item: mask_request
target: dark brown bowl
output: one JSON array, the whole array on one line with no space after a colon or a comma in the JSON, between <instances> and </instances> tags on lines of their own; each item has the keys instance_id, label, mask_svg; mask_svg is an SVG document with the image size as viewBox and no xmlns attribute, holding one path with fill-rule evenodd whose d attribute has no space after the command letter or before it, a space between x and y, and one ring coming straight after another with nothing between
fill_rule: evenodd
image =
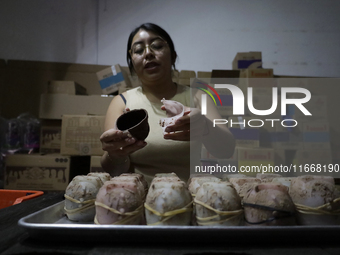
<instances>
[{"instance_id":1,"label":"dark brown bowl","mask_svg":"<svg viewBox=\"0 0 340 255\"><path fill-rule=\"evenodd\" d=\"M148 114L146 110L144 109L136 109L127 112L121 115L117 120L116 125L119 130L124 131L129 131L129 132L135 139L140 140L145 140L149 133L150 129L148 121Z\"/></svg>"}]
</instances>

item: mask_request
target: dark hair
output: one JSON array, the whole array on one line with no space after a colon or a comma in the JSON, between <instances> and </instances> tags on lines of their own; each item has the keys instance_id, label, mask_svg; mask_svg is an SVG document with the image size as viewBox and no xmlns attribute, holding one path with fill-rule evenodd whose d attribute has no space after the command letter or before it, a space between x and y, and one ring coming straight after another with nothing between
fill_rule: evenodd
<instances>
[{"instance_id":1,"label":"dark hair","mask_svg":"<svg viewBox=\"0 0 340 255\"><path fill-rule=\"evenodd\" d=\"M140 29L152 32L162 37L167 43L170 49L171 53L171 58L173 62L173 66L176 71L175 64L175 62L177 55L175 51L174 45L172 40L169 34L162 28L155 24L151 23L144 23L132 31L129 37L127 47L127 62L131 73L135 72L134 71L134 70L131 58L129 51L131 48L131 46L133 38L137 33Z\"/></svg>"}]
</instances>

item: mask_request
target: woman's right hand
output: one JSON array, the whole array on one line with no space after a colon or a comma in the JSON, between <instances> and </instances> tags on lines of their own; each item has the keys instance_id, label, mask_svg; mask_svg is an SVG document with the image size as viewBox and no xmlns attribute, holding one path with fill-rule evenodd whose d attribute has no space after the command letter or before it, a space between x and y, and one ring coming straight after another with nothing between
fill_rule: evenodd
<instances>
[{"instance_id":1,"label":"woman's right hand","mask_svg":"<svg viewBox=\"0 0 340 255\"><path fill-rule=\"evenodd\" d=\"M102 144L102 149L107 152L110 157L115 157L117 158L129 156L129 155L138 150L145 147L148 144L144 141L139 141L134 138L129 134L131 133L120 131L115 128L106 131L101 135L100 140Z\"/></svg>"}]
</instances>

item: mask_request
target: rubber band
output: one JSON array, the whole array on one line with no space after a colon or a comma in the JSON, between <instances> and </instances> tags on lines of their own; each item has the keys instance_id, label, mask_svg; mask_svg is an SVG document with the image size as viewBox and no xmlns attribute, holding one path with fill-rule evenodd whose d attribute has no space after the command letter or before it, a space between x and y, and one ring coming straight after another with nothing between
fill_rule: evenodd
<instances>
[{"instance_id":1,"label":"rubber band","mask_svg":"<svg viewBox=\"0 0 340 255\"><path fill-rule=\"evenodd\" d=\"M88 204L84 206L79 208L71 209L66 209L68 208L64 207L64 210L68 215L78 213L89 209L94 207L94 204Z\"/></svg>"},{"instance_id":2,"label":"rubber band","mask_svg":"<svg viewBox=\"0 0 340 255\"><path fill-rule=\"evenodd\" d=\"M149 223L146 225L157 225L163 223L168 220L179 214L186 213L184 212L189 212L193 210L192 207L190 207L193 203L193 201L192 201L184 207L182 208L171 211L165 212L166 213L161 213L152 208L146 203L144 203L144 207L151 212L156 215L160 217L165 217L165 218L157 222L153 223Z\"/></svg>"},{"instance_id":3,"label":"rubber band","mask_svg":"<svg viewBox=\"0 0 340 255\"><path fill-rule=\"evenodd\" d=\"M216 213L216 215L205 217L200 217L196 216L197 222L200 225L206 225L219 224L233 219L236 217L237 217L243 213L243 209L230 211L221 211L214 208L196 199L194 199L194 203L202 206L209 210L210 210ZM221 216L227 216L225 219L213 221L211 220Z\"/></svg>"},{"instance_id":4,"label":"rubber band","mask_svg":"<svg viewBox=\"0 0 340 255\"><path fill-rule=\"evenodd\" d=\"M109 224L110 225L122 225L134 220L135 219L140 216L140 215L143 211L143 205L140 206L133 211L131 212L125 212L123 213L102 203L97 201L95 203L96 206L104 207L103 208L108 210L112 212L113 213L123 216L128 216L123 219ZM105 224L100 224L97 219L97 216L95 216L94 221L95 224L100 225L107 225Z\"/></svg>"},{"instance_id":5,"label":"rubber band","mask_svg":"<svg viewBox=\"0 0 340 255\"><path fill-rule=\"evenodd\" d=\"M285 215L280 215L274 216L262 221L256 222L249 222L246 218L246 216L244 219L246 223L255 225L257 224L261 224L271 222L282 218L286 218L293 217L295 213L295 211L289 211L278 209L272 207L256 204L247 203L243 203L243 206L246 207L250 207L263 210L274 212L274 211L277 212L282 213Z\"/></svg>"},{"instance_id":6,"label":"rubber band","mask_svg":"<svg viewBox=\"0 0 340 255\"><path fill-rule=\"evenodd\" d=\"M198 219L200 218L199 217L196 216L197 222L200 226L204 226L211 225L221 224L227 221L233 220L235 218L240 216L240 214L236 214L233 216L231 216L222 220L213 221L205 222L201 222L206 218L201 218L199 219L202 219L202 221ZM220 215L216 215L214 216L218 216Z\"/></svg>"},{"instance_id":7,"label":"rubber band","mask_svg":"<svg viewBox=\"0 0 340 255\"><path fill-rule=\"evenodd\" d=\"M250 207L254 208L259 209L270 211L275 211L284 213L289 214L293 213L294 212L279 209L272 207L256 204L247 203L243 203L243 207Z\"/></svg>"},{"instance_id":8,"label":"rubber band","mask_svg":"<svg viewBox=\"0 0 340 255\"><path fill-rule=\"evenodd\" d=\"M85 201L81 201L71 197L65 194L64 195L64 196L66 199L71 201L72 202L80 204L94 203L95 199L90 199Z\"/></svg>"},{"instance_id":9,"label":"rubber band","mask_svg":"<svg viewBox=\"0 0 340 255\"><path fill-rule=\"evenodd\" d=\"M75 203L82 205L85 205L78 208L72 209L67 209L65 205L64 210L68 215L78 213L89 209L93 207L94 207L94 203L95 199L90 199L85 201L81 201L73 198L65 194L64 193L64 197L68 200Z\"/></svg>"},{"instance_id":10,"label":"rubber band","mask_svg":"<svg viewBox=\"0 0 340 255\"><path fill-rule=\"evenodd\" d=\"M332 203L336 203L340 201L340 197L333 200L334 201L325 204L318 207L310 207L305 205L297 204L297 203L295 204L297 211L303 214L307 214L322 215L340 215L340 209L334 210L333 211L325 210L324 209L332 205Z\"/></svg>"}]
</instances>

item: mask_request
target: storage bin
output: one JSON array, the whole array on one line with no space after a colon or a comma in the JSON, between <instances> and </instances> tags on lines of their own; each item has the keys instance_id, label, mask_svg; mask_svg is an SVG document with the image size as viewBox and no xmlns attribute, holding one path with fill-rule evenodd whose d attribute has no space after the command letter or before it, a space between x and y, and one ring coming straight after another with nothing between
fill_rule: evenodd
<instances>
[{"instance_id":1,"label":"storage bin","mask_svg":"<svg viewBox=\"0 0 340 255\"><path fill-rule=\"evenodd\" d=\"M0 209L8 207L36 197L40 196L45 192L40 191L26 190L8 190L4 189L6 190L0 190Z\"/></svg>"}]
</instances>

